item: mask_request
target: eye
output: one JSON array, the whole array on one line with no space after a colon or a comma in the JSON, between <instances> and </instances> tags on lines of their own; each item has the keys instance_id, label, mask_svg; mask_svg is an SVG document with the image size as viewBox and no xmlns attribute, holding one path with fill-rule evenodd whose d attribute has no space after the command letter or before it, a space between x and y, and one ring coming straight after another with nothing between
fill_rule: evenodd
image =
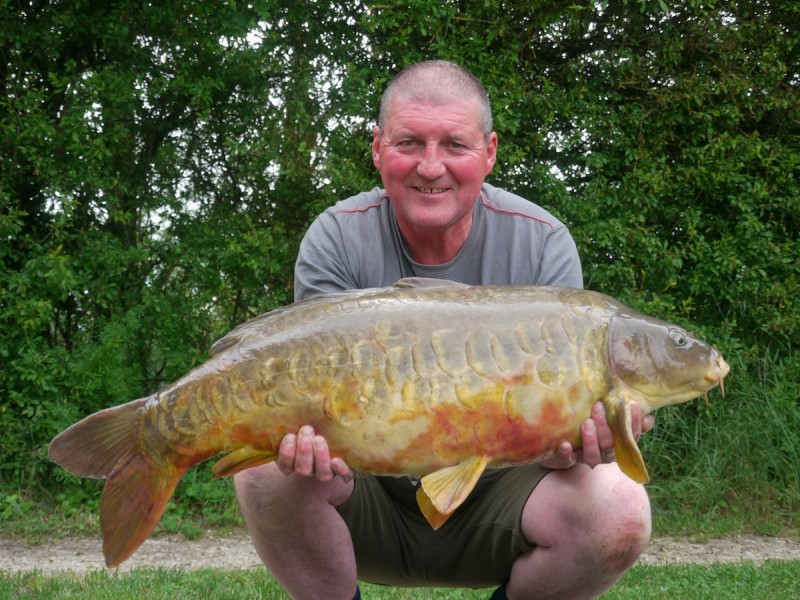
<instances>
[{"instance_id":1,"label":"eye","mask_svg":"<svg viewBox=\"0 0 800 600\"><path fill-rule=\"evenodd\" d=\"M678 330L674 330L670 332L670 336L673 342L676 347L683 347L687 344L688 340L686 334L683 332Z\"/></svg>"}]
</instances>

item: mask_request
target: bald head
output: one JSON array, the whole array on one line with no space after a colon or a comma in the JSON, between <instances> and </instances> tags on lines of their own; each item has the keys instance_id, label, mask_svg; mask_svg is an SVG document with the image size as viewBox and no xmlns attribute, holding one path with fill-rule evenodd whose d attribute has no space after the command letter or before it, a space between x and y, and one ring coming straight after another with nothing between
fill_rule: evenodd
<instances>
[{"instance_id":1,"label":"bald head","mask_svg":"<svg viewBox=\"0 0 800 600\"><path fill-rule=\"evenodd\" d=\"M439 105L471 99L476 103L479 125L486 138L492 131L492 116L488 95L482 83L468 71L453 63L441 60L421 62L404 69L389 84L382 97L378 125L382 129L387 121L394 101L400 99Z\"/></svg>"}]
</instances>

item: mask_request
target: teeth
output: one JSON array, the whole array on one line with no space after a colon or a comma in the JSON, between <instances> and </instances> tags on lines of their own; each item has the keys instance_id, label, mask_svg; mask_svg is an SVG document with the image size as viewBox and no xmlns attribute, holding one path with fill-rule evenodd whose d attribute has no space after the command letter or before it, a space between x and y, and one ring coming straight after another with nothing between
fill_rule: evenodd
<instances>
[{"instance_id":1,"label":"teeth","mask_svg":"<svg viewBox=\"0 0 800 600\"><path fill-rule=\"evenodd\" d=\"M420 187L419 190L424 193L441 193L447 190L445 189L447 188L426 188Z\"/></svg>"}]
</instances>

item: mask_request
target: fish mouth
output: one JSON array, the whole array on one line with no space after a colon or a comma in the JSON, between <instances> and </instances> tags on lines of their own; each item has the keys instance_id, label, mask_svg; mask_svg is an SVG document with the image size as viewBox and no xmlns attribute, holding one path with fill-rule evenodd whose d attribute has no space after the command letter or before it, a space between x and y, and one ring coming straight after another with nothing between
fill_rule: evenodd
<instances>
[{"instance_id":1,"label":"fish mouth","mask_svg":"<svg viewBox=\"0 0 800 600\"><path fill-rule=\"evenodd\" d=\"M716 367L711 374L707 375L705 379L712 387L718 385L719 385L721 395L724 399L725 395L724 379L730 370L730 366L720 354L717 358L717 363ZM708 404L708 389L704 394L707 406Z\"/></svg>"}]
</instances>

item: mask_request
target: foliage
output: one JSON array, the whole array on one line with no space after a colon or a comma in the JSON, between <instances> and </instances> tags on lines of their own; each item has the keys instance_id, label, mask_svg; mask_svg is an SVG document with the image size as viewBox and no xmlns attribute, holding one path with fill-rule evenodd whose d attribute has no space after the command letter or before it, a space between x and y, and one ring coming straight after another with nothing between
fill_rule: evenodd
<instances>
[{"instance_id":1,"label":"foliage","mask_svg":"<svg viewBox=\"0 0 800 600\"><path fill-rule=\"evenodd\" d=\"M55 433L89 412L151 393L201 361L212 341L246 318L289 301L292 265L297 243L311 212L306 203L318 183L315 150L326 120L318 121L318 75L346 57L333 56L312 67L291 48L305 46L309 26L320 46L309 49L322 58L325 39L345 39L347 11L320 7L300 13L289 3L262 2L250 7L206 2L149 4L126 1L98 5L41 2L0 4L3 104L0 135L0 237L13 242L0 248L0 357L0 427L15 432L0 445L0 479L13 489L26 487L46 470L45 445Z\"/></svg>"},{"instance_id":2,"label":"foliage","mask_svg":"<svg viewBox=\"0 0 800 600\"><path fill-rule=\"evenodd\" d=\"M800 115L798 59L800 14L794 4L778 2L674 3L666 10L657 3L540 3L536 11L516 2L490 2L464 10L457 1L422 10L424 2L385 6L373 20L383 33L376 44L376 57L392 72L397 64L438 56L466 64L481 78L492 96L500 147L494 180L556 211L570 224L582 254L587 285L671 318L719 328L758 345L797 338L800 210Z\"/></svg>"},{"instance_id":3,"label":"foliage","mask_svg":"<svg viewBox=\"0 0 800 600\"><path fill-rule=\"evenodd\" d=\"M711 486L731 508L748 493L796 515L797 368L800 232L800 8L788 0L720 2L536 2L515 1L291 2L287 0L81 3L0 0L0 428L0 498L21 509L31 495L48 497L54 506L89 495L88 488L49 465L45 446L54 434L89 412L151 393L203 360L211 341L246 318L290 301L293 257L303 231L312 217L337 199L379 184L369 147L381 89L399 68L419 59L441 57L462 63L483 80L492 99L500 149L492 181L548 207L569 224L581 251L587 285L661 317L690 326L721 348L734 367L726 401L664 414L664 425L645 442L659 480L677 480L697 490ZM700 496L685 488L670 494L702 512Z\"/></svg>"}]
</instances>

